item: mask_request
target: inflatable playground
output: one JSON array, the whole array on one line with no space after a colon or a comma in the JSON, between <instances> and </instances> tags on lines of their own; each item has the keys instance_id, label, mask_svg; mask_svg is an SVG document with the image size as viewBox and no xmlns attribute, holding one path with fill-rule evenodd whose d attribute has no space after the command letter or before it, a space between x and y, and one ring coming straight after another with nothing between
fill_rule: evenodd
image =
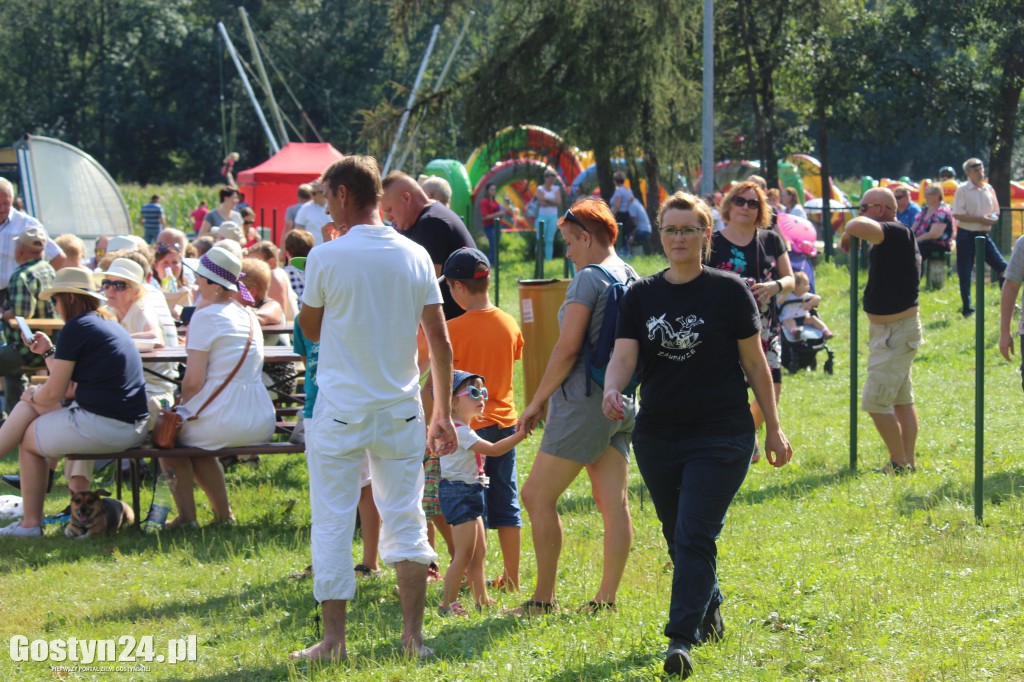
<instances>
[{"instance_id":1,"label":"inflatable playground","mask_svg":"<svg viewBox=\"0 0 1024 682\"><path fill-rule=\"evenodd\" d=\"M565 207L580 196L597 192L597 168L590 153L571 147L553 131L534 125L509 126L500 131L487 143L477 148L465 163L451 159L436 159L429 162L422 173L446 178L452 189L451 206L477 234L483 232L480 205L487 187L493 183L498 191L497 200L510 209L511 217L502 223L503 231L533 231L535 227L528 208L546 171L554 171L562 188ZM821 166L818 160L806 154L793 154L778 162L780 188L791 187L796 189L812 222L819 224L823 200ZM830 208L833 213L833 223L837 228L851 218L861 194L872 187L902 184L908 188L914 201L924 204L924 189L934 182L941 182L946 202L951 204L958 184L956 180L935 181L924 179L915 182L906 177L895 179L865 177L861 179L860 194L846 195L834 180L831 184ZM727 191L732 184L754 174L763 174L759 162L726 160L716 164L714 185L717 191ZM1020 210L1013 213L1013 236L1020 236L1024 230L1024 184L1015 181L1011 186L1011 208ZM683 189L691 191L700 186L699 174L692 183L681 175L673 174L669 187L659 186L659 195L663 199L672 191ZM627 170L630 165L623 156L612 160L613 170ZM641 177L639 190L642 202L647 196L646 180ZM642 167L643 159L635 159L632 168Z\"/></svg>"}]
</instances>

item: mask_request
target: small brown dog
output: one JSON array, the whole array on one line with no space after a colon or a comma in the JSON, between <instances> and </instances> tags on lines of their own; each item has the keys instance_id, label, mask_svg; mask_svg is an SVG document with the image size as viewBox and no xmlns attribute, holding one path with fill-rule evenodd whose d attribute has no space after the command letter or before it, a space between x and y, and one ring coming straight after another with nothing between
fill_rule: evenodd
<instances>
[{"instance_id":1,"label":"small brown dog","mask_svg":"<svg viewBox=\"0 0 1024 682\"><path fill-rule=\"evenodd\" d=\"M65 530L66 536L80 538L107 533L112 534L123 526L132 524L135 518L132 508L127 504L117 499L109 499L110 493L103 489L96 491L86 491L74 494L71 498L71 519Z\"/></svg>"}]
</instances>

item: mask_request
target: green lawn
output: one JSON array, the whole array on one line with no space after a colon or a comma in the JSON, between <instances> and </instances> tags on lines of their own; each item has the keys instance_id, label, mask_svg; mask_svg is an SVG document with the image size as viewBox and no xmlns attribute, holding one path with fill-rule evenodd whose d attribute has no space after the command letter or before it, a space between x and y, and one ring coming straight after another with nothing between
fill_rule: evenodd
<instances>
[{"instance_id":1,"label":"green lawn","mask_svg":"<svg viewBox=\"0 0 1024 682\"><path fill-rule=\"evenodd\" d=\"M823 265L817 270L823 316L835 332L836 375L806 372L784 380L782 424L795 449L794 463L779 471L762 462L754 466L732 508L720 545L719 562L727 630L725 641L695 651L699 680L1024 680L1024 563L1019 424L1022 398L1016 366L997 358L997 289L987 290L986 523L973 520L974 324L960 318L956 281L921 298L926 341L914 368L922 424L916 476L890 479L873 472L885 461L884 450L866 415L859 415L860 465L857 475L849 474L849 325L847 271ZM362 582L349 616L349 662L322 670L289 664L287 652L313 642L311 583L289 577L309 563L309 505L302 457L266 457L261 469L236 468L227 475L238 525L143 536L130 529L113 538L73 542L52 526L43 540L0 539L0 615L5 649L0 652L0 679L399 680L650 680L659 677L665 641L662 636L671 574L655 514L634 468L631 487L636 539L615 614L581 615L574 608L591 598L599 578L602 528L584 476L571 487L561 502L566 541L559 576L559 598L571 611L524 622L502 616L498 610L460 620L436 616L440 585L429 589L426 633L439 658L426 664L406 663L397 652L400 618L390 569L378 580ZM173 664L150 662L148 673L53 673L48 663L13 663L5 644L14 633L34 639L153 637L156 654L165 651L168 639L198 635L197 661ZM524 595L493 595L510 607L528 597L534 573L528 518L523 547ZM515 278L533 274L525 263L504 273L501 306L518 316ZM520 447L520 475L524 479L540 440L537 433ZM48 513L66 505L66 495L56 491L46 500ZM493 535L487 573L496 574L501 563ZM663 267L655 257L638 262L644 274ZM17 470L10 456L0 462L0 474ZM862 313L862 378L867 326ZM200 521L211 517L200 494ZM561 274L561 263L551 263L547 275Z\"/></svg>"}]
</instances>

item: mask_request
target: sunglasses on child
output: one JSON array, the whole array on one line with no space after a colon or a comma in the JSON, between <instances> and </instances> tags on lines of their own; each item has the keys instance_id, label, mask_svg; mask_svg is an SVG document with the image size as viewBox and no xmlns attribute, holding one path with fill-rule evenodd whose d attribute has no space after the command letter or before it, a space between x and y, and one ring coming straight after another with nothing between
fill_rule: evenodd
<instances>
[{"instance_id":1,"label":"sunglasses on child","mask_svg":"<svg viewBox=\"0 0 1024 682\"><path fill-rule=\"evenodd\" d=\"M119 292L124 292L129 286L127 282L123 281L114 281L105 279L101 281L101 287L104 289L109 289L111 288Z\"/></svg>"},{"instance_id":2,"label":"sunglasses on child","mask_svg":"<svg viewBox=\"0 0 1024 682\"><path fill-rule=\"evenodd\" d=\"M473 386L469 386L464 390L456 394L456 396L463 396L468 395L472 400L482 399L486 401L488 398L488 392L486 387L480 388Z\"/></svg>"}]
</instances>

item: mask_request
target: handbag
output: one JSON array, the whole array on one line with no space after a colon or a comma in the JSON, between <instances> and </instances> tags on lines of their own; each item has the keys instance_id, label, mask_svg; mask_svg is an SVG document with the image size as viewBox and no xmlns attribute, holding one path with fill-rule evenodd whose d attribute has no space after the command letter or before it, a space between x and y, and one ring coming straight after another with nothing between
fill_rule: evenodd
<instances>
[{"instance_id":1,"label":"handbag","mask_svg":"<svg viewBox=\"0 0 1024 682\"><path fill-rule=\"evenodd\" d=\"M245 360L252 344L255 328L258 324L250 311L250 330L247 342L241 358L223 383L213 392L196 413L185 419L173 409L161 409L157 422L152 433L152 445L159 449L170 449L175 447L180 429L184 421L195 421L203 411L223 390L230 383L241 367Z\"/></svg>"}]
</instances>

